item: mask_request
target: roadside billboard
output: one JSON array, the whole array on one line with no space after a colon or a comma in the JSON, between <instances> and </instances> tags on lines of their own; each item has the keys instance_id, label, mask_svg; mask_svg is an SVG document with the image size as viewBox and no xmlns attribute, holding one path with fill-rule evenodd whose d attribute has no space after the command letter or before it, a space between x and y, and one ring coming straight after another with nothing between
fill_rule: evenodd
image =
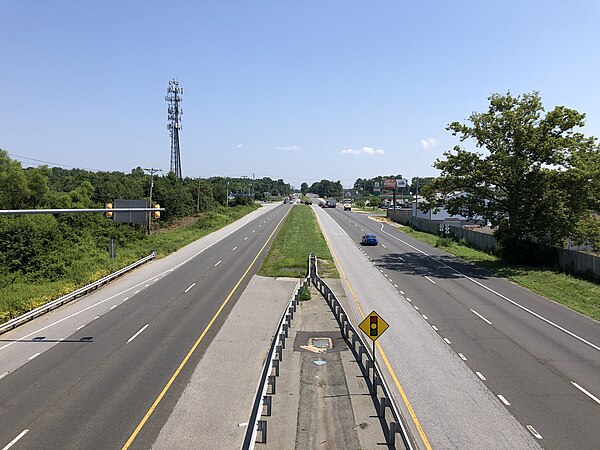
<instances>
[{"instance_id":1,"label":"roadside billboard","mask_svg":"<svg viewBox=\"0 0 600 450\"><path fill-rule=\"evenodd\" d=\"M396 179L384 179L383 182L383 188L386 189L395 189L396 187Z\"/></svg>"}]
</instances>

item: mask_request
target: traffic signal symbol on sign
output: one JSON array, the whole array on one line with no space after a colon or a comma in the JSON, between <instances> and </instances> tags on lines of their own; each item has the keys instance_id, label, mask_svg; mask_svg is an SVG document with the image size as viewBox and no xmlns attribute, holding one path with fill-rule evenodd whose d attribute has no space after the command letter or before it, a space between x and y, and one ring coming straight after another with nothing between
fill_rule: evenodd
<instances>
[{"instance_id":1,"label":"traffic signal symbol on sign","mask_svg":"<svg viewBox=\"0 0 600 450\"><path fill-rule=\"evenodd\" d=\"M359 324L359 328L371 339L374 341L378 339L389 326L374 310Z\"/></svg>"}]
</instances>

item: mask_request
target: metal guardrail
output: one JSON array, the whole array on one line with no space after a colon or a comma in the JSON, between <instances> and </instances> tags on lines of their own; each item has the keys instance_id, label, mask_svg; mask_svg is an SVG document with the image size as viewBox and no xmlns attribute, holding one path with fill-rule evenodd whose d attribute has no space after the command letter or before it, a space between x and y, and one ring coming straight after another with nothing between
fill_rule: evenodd
<instances>
[{"instance_id":1,"label":"metal guardrail","mask_svg":"<svg viewBox=\"0 0 600 450\"><path fill-rule=\"evenodd\" d=\"M157 255L154 251L153 253L137 261L92 283L82 287L68 294L30 311L22 315L12 319L4 324L0 325L0 334L4 333L9 330L13 329L20 325L61 306L109 282L127 272L152 259Z\"/></svg>"},{"instance_id":2,"label":"metal guardrail","mask_svg":"<svg viewBox=\"0 0 600 450\"><path fill-rule=\"evenodd\" d=\"M395 435L399 434L406 449L413 450L411 440L390 390L377 364L373 364L373 357L367 344L362 340L362 336L352 324L347 313L328 285L318 276L316 258L314 254L310 256L309 276L313 284L325 298L333 313L340 327L343 337L347 340L364 376L377 403L378 415L387 426L387 444L395 449ZM387 408L391 411L393 420L388 423L385 418ZM383 391L383 396L378 398L376 392L379 385ZM363 364L363 355L366 355L366 362ZM373 376L369 375L372 368L374 372Z\"/></svg>"},{"instance_id":3,"label":"metal guardrail","mask_svg":"<svg viewBox=\"0 0 600 450\"><path fill-rule=\"evenodd\" d=\"M266 443L267 439L267 421L259 418L271 415L272 401L272 397L276 392L276 378L279 376L280 364L283 358L283 350L285 347L285 341L289 334L289 329L299 301L301 290L310 284L310 278L308 275L303 281L298 283L296 290L281 317L263 368L250 418L242 447L243 450L253 450L256 442L262 443ZM260 431L260 440L257 442L257 436Z\"/></svg>"}]
</instances>

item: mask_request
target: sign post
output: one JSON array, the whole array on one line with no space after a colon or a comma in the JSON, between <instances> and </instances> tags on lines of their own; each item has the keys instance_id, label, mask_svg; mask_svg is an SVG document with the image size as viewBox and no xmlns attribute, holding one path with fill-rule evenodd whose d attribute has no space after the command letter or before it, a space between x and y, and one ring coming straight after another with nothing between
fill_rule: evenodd
<instances>
[{"instance_id":1,"label":"sign post","mask_svg":"<svg viewBox=\"0 0 600 450\"><path fill-rule=\"evenodd\" d=\"M359 328L373 341L372 353L373 357L373 389L376 390L376 362L375 343L378 338L386 331L389 326L389 324L382 319L374 310L359 324Z\"/></svg>"}]
</instances>

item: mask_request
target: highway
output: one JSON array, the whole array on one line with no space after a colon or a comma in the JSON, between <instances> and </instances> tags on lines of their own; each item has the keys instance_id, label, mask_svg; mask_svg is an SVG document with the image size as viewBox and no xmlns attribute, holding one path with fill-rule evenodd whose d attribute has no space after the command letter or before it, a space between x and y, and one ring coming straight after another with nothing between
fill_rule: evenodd
<instances>
[{"instance_id":1,"label":"highway","mask_svg":"<svg viewBox=\"0 0 600 450\"><path fill-rule=\"evenodd\" d=\"M0 448L31 449L86 449L122 448L126 443L133 448L150 448L165 423L198 362L252 276L256 273L278 227L290 209L288 205L263 207L248 220L243 219L173 255L139 269L101 290L0 337Z\"/></svg>"},{"instance_id":2,"label":"highway","mask_svg":"<svg viewBox=\"0 0 600 450\"><path fill-rule=\"evenodd\" d=\"M454 360L467 367L492 394L496 403L509 412L540 447L551 449L600 449L600 323L539 296L400 232L397 228L370 219L365 215L336 208L317 211L343 266L351 286L356 287L358 302L367 314L374 308L390 323L390 332L381 339L393 370L406 374L407 384L421 385L421 392L407 392L415 401L414 408L425 432L438 447L477 448L476 440L470 440L477 427L488 427L481 412L481 422L476 413L469 419L468 404L476 396L471 392L461 392L461 379L475 377L456 376L449 385L456 395L446 406L450 412L446 417L447 423L433 423L443 413L433 411L427 402L437 403L434 408L444 408L444 399L427 397L425 391L435 392L427 381L443 383L444 374L432 374L435 362L424 363L420 379L413 379L403 355L409 350L399 342L398 329L405 328L407 317L419 316L418 327L426 326L455 356ZM381 245L371 247L359 246L362 234L375 233ZM357 245L353 251L344 248L349 237ZM359 274L365 268L369 264L369 280ZM334 226L323 218L324 213L340 226ZM449 404L463 401L462 408ZM453 371L448 369L446 378L453 377ZM497 441L497 448L510 448ZM450 428L470 428L461 432ZM406 305L414 310L406 314ZM404 340L411 330L404 330ZM415 342L412 351L421 344Z\"/></svg>"}]
</instances>

